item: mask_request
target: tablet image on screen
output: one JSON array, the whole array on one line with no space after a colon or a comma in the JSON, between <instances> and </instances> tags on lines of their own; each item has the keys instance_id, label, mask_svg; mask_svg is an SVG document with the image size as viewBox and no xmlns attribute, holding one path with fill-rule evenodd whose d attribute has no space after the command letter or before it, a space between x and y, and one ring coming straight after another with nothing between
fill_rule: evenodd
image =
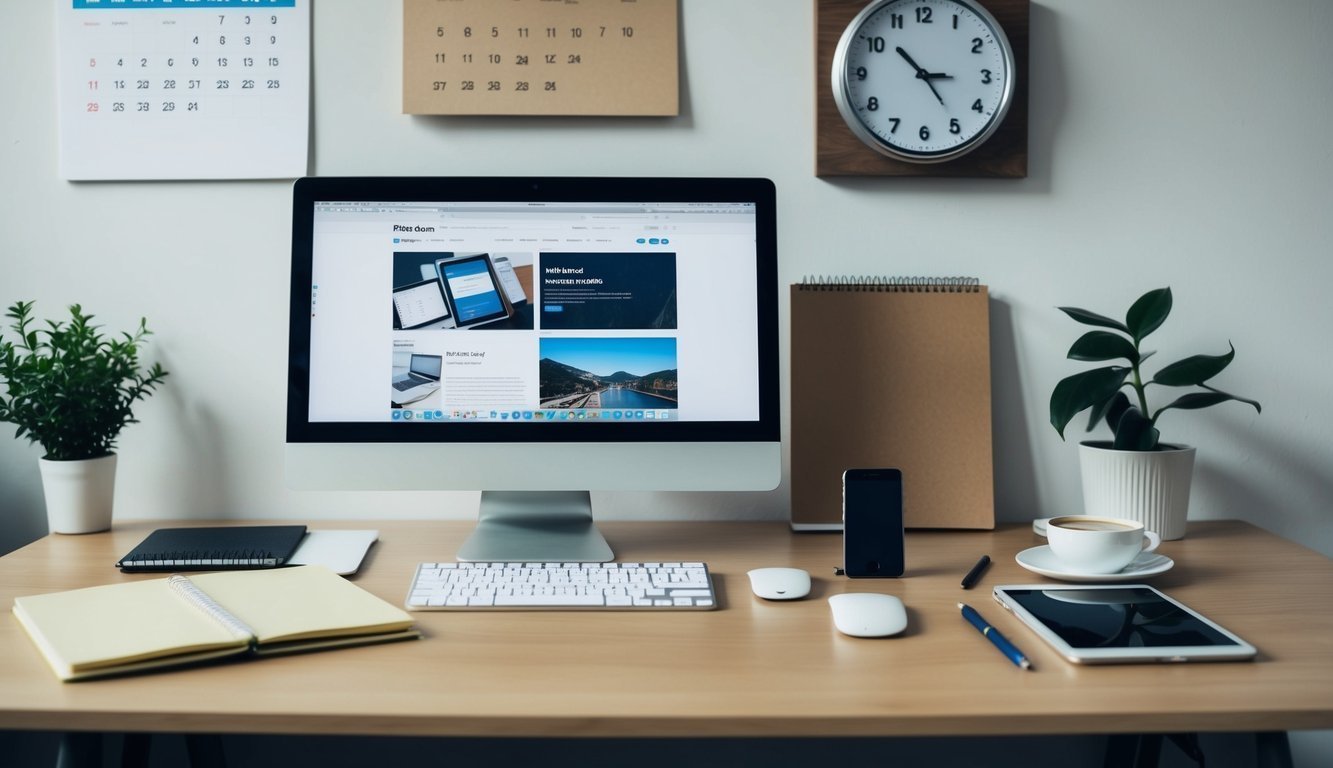
<instances>
[{"instance_id":1,"label":"tablet image on screen","mask_svg":"<svg viewBox=\"0 0 1333 768\"><path fill-rule=\"evenodd\" d=\"M480 255L464 257L437 261L437 267L452 309L457 327L466 328L508 318L510 311L502 295L498 277L487 254Z\"/></svg>"},{"instance_id":2,"label":"tablet image on screen","mask_svg":"<svg viewBox=\"0 0 1333 768\"><path fill-rule=\"evenodd\" d=\"M415 329L433 326L446 327L451 316L440 283L439 279L430 279L395 288L393 292L394 315L398 329Z\"/></svg>"},{"instance_id":3,"label":"tablet image on screen","mask_svg":"<svg viewBox=\"0 0 1333 768\"><path fill-rule=\"evenodd\" d=\"M1084 585L1080 586L1018 585L995 587L994 597L1002 606L1013 613L1067 659L1076 663L1106 663L1251 659L1257 652L1252 645L1187 607L1148 585Z\"/></svg>"}]
</instances>

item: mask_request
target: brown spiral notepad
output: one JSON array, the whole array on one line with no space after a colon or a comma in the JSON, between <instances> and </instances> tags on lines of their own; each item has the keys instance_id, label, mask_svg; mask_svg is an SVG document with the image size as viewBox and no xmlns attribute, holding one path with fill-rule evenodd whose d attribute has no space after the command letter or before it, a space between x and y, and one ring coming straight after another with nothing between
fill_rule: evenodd
<instances>
[{"instance_id":1,"label":"brown spiral notepad","mask_svg":"<svg viewBox=\"0 0 1333 768\"><path fill-rule=\"evenodd\" d=\"M903 471L904 519L907 528L994 528L988 292L975 278L831 278L810 278L791 286L791 525L794 530L841 530L841 486L843 470L851 468L895 467Z\"/></svg>"}]
</instances>

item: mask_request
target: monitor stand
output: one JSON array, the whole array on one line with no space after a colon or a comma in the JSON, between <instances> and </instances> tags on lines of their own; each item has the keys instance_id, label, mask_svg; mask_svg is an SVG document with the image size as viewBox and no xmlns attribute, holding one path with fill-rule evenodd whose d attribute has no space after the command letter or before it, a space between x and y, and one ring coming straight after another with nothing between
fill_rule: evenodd
<instances>
[{"instance_id":1,"label":"monitor stand","mask_svg":"<svg viewBox=\"0 0 1333 768\"><path fill-rule=\"evenodd\" d=\"M613 559L612 550L593 522L590 495L588 491L482 491L478 525L459 550L457 560L465 562L607 562Z\"/></svg>"}]
</instances>

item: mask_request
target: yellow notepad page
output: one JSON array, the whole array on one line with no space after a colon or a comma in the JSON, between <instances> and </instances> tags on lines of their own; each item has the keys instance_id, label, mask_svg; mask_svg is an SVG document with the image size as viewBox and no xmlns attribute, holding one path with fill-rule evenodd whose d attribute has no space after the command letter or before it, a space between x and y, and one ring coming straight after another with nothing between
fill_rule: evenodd
<instances>
[{"instance_id":1,"label":"yellow notepad page","mask_svg":"<svg viewBox=\"0 0 1333 768\"><path fill-rule=\"evenodd\" d=\"M248 647L248 639L239 637L172 590L164 578L15 598L14 612L58 675L65 680L80 673L148 659L234 647L239 652Z\"/></svg>"},{"instance_id":2,"label":"yellow notepad page","mask_svg":"<svg viewBox=\"0 0 1333 768\"><path fill-rule=\"evenodd\" d=\"M414 621L409 614L364 590L323 566L310 565L289 568L190 575L190 581L223 608L246 624L254 633L260 645L304 639L374 634L408 629Z\"/></svg>"}]
</instances>

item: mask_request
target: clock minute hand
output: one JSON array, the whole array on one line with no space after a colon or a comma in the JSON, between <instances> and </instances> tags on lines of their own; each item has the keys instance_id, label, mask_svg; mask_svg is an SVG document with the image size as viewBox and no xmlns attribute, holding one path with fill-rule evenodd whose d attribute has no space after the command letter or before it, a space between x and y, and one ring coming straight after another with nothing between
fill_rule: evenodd
<instances>
[{"instance_id":1,"label":"clock minute hand","mask_svg":"<svg viewBox=\"0 0 1333 768\"><path fill-rule=\"evenodd\" d=\"M931 82L931 73L919 66L905 50L900 46L895 48L896 52L910 65L916 70L916 78L925 82L940 103L944 104L943 100L939 93Z\"/></svg>"},{"instance_id":2,"label":"clock minute hand","mask_svg":"<svg viewBox=\"0 0 1333 768\"><path fill-rule=\"evenodd\" d=\"M895 49L898 54L904 59L916 70L918 77L927 71L919 66L905 50L901 47L896 47Z\"/></svg>"}]
</instances>

